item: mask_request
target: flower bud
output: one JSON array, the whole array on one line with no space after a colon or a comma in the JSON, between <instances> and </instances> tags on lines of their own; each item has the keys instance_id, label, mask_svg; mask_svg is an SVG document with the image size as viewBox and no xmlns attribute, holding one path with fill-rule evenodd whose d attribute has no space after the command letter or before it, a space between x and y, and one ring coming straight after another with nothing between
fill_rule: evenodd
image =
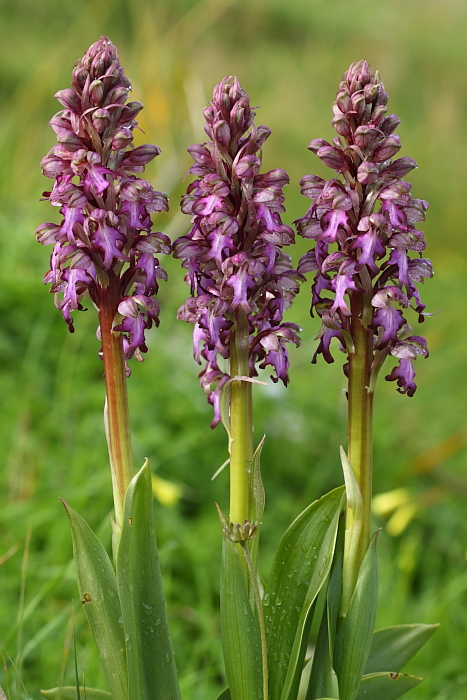
<instances>
[{"instance_id":1,"label":"flower bud","mask_svg":"<svg viewBox=\"0 0 467 700\"><path fill-rule=\"evenodd\" d=\"M354 142L361 150L365 150L371 146L380 136L377 130L369 126L365 125L366 126L360 126L355 130L354 135Z\"/></svg>"},{"instance_id":2,"label":"flower bud","mask_svg":"<svg viewBox=\"0 0 467 700\"><path fill-rule=\"evenodd\" d=\"M402 157L392 162L389 166L385 171L385 176L392 176L398 178L402 178L412 170L418 167L416 161L409 157Z\"/></svg>"},{"instance_id":3,"label":"flower bud","mask_svg":"<svg viewBox=\"0 0 467 700\"><path fill-rule=\"evenodd\" d=\"M344 137L348 142L351 138L351 131L349 121L344 114L340 113L333 118L332 123L333 127L339 135Z\"/></svg>"},{"instance_id":4,"label":"flower bud","mask_svg":"<svg viewBox=\"0 0 467 700\"><path fill-rule=\"evenodd\" d=\"M349 166L348 160L344 153L336 148L329 146L323 146L318 150L317 155L324 164L333 169L339 171L348 170Z\"/></svg>"},{"instance_id":5,"label":"flower bud","mask_svg":"<svg viewBox=\"0 0 467 700\"><path fill-rule=\"evenodd\" d=\"M231 135L229 126L226 121L217 121L213 126L213 131L215 140L225 147L228 148L230 141Z\"/></svg>"},{"instance_id":6,"label":"flower bud","mask_svg":"<svg viewBox=\"0 0 467 700\"><path fill-rule=\"evenodd\" d=\"M122 123L133 121L139 113L143 108L143 104L138 101L134 101L126 103L123 108L121 112L120 121Z\"/></svg>"},{"instance_id":7,"label":"flower bud","mask_svg":"<svg viewBox=\"0 0 467 700\"><path fill-rule=\"evenodd\" d=\"M336 98L336 102L335 103L339 109L342 113L346 114L352 110L352 103L350 95L347 91L342 91L344 92L339 92Z\"/></svg>"},{"instance_id":8,"label":"flower bud","mask_svg":"<svg viewBox=\"0 0 467 700\"><path fill-rule=\"evenodd\" d=\"M99 105L103 99L104 93L104 83L100 80L94 80L91 84L89 88L89 94L92 101L95 106Z\"/></svg>"},{"instance_id":9,"label":"flower bud","mask_svg":"<svg viewBox=\"0 0 467 700\"><path fill-rule=\"evenodd\" d=\"M126 153L123 162L126 167L139 167L144 166L160 154L160 149L158 146L150 144L144 144Z\"/></svg>"},{"instance_id":10,"label":"flower bud","mask_svg":"<svg viewBox=\"0 0 467 700\"><path fill-rule=\"evenodd\" d=\"M91 117L93 125L97 132L100 134L105 130L110 123L110 114L107 109L100 108L95 110L92 114L92 117Z\"/></svg>"},{"instance_id":11,"label":"flower bud","mask_svg":"<svg viewBox=\"0 0 467 700\"><path fill-rule=\"evenodd\" d=\"M235 166L235 173L239 179L248 178L253 178L258 171L261 164L260 160L255 156L245 156L239 160Z\"/></svg>"},{"instance_id":12,"label":"flower bud","mask_svg":"<svg viewBox=\"0 0 467 700\"><path fill-rule=\"evenodd\" d=\"M107 93L102 105L105 106L117 104L122 105L126 100L128 96L128 89L122 86L118 86Z\"/></svg>"},{"instance_id":13,"label":"flower bud","mask_svg":"<svg viewBox=\"0 0 467 700\"><path fill-rule=\"evenodd\" d=\"M61 144L64 148L70 152L74 152L83 148L83 141L71 131L65 133L58 138L58 143Z\"/></svg>"},{"instance_id":14,"label":"flower bud","mask_svg":"<svg viewBox=\"0 0 467 700\"><path fill-rule=\"evenodd\" d=\"M392 133L375 151L373 157L376 162L382 162L387 160L391 158L400 150L401 146L400 140L398 136Z\"/></svg>"},{"instance_id":15,"label":"flower bud","mask_svg":"<svg viewBox=\"0 0 467 700\"><path fill-rule=\"evenodd\" d=\"M318 153L319 149L325 146L331 146L328 142L323 139L318 138L311 141L308 146L308 150L309 150L316 154Z\"/></svg>"},{"instance_id":16,"label":"flower bud","mask_svg":"<svg viewBox=\"0 0 467 700\"><path fill-rule=\"evenodd\" d=\"M357 178L360 183L364 185L371 184L377 179L379 171L378 167L373 163L369 161L363 161L360 165L357 172Z\"/></svg>"},{"instance_id":17,"label":"flower bud","mask_svg":"<svg viewBox=\"0 0 467 700\"><path fill-rule=\"evenodd\" d=\"M82 110L81 107L81 102L78 96L74 90L70 88L58 91L54 96L65 108L70 110L76 113L80 114Z\"/></svg>"},{"instance_id":18,"label":"flower bud","mask_svg":"<svg viewBox=\"0 0 467 700\"><path fill-rule=\"evenodd\" d=\"M113 136L112 141L112 149L119 150L125 148L132 142L133 138L133 134L130 128L126 127L123 127L116 132Z\"/></svg>"}]
</instances>

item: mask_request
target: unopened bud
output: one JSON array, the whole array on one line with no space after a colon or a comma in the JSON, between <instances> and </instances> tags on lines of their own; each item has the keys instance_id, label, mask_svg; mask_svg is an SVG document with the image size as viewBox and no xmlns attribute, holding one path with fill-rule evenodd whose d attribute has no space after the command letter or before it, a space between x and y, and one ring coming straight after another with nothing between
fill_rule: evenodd
<instances>
[{"instance_id":1,"label":"unopened bud","mask_svg":"<svg viewBox=\"0 0 467 700\"><path fill-rule=\"evenodd\" d=\"M104 83L100 80L94 80L89 87L89 91L90 97L94 105L99 105L103 99L104 91Z\"/></svg>"}]
</instances>

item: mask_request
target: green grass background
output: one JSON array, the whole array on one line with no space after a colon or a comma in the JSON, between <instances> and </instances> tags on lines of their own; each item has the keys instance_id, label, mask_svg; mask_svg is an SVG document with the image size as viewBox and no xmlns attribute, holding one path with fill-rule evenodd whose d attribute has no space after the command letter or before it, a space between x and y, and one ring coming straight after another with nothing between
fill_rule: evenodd
<instances>
[{"instance_id":1,"label":"green grass background","mask_svg":"<svg viewBox=\"0 0 467 700\"><path fill-rule=\"evenodd\" d=\"M429 311L440 311L424 324L432 356L417 362L418 391L412 399L397 394L393 384L379 383L375 414L375 494L404 488L410 503L395 514L399 525L410 510L413 516L397 537L386 530L386 519L375 517L375 527L384 526L380 544L381 580L378 626L417 621L443 623L430 643L407 668L428 679L410 694L413 700L464 700L467 696L467 638L466 411L467 283L466 245L467 5L464 0L372 0L91 0L0 0L0 591L0 643L5 649L1 681L10 699L39 698L39 688L72 682L71 613L74 604L78 662L89 685L105 687L93 642L80 607L71 559L71 538L59 497L65 497L109 543L110 482L102 423L103 385L94 311L78 315L75 334L70 336L42 281L50 251L34 242L35 227L58 214L39 198L50 182L40 175L39 161L55 142L48 121L59 108L52 94L68 86L72 64L104 33L118 46L135 98L145 103L138 142L158 143L163 153L146 172L154 186L170 194L171 212L155 225L174 237L187 231L188 220L177 212L183 177L190 163L186 147L203 139L202 112L218 80L235 73L258 109L258 120L274 131L264 150L264 168L285 167L291 177L284 220L289 224L309 206L299 193L298 181L305 173L327 171L305 147L313 137L332 138L331 106L341 76L350 63L364 57L379 71L391 97L390 109L401 117L402 154L416 158L420 168L411 175L414 195L430 201L425 231L436 274L421 290ZM209 431L210 412L197 382L197 367L191 357L191 328L174 318L187 293L178 261L165 261L171 280L161 288L162 324L150 337L150 351L143 365L134 364L129 388L136 464L148 456L154 473L182 486L183 497L173 508L155 503L161 559L184 700L214 699L224 683L219 639L218 590L220 535L213 500L227 507L227 473L211 483L210 477L227 456L224 430ZM262 532L262 570L266 576L281 533L305 505L342 481L337 450L346 439L346 411L341 363L310 365L318 325L308 315L310 286L307 282L288 317L303 326L302 348L291 352L291 387L255 388L255 426L257 439L267 433L262 466L268 502ZM294 249L295 262L307 247L300 239Z\"/></svg>"}]
</instances>

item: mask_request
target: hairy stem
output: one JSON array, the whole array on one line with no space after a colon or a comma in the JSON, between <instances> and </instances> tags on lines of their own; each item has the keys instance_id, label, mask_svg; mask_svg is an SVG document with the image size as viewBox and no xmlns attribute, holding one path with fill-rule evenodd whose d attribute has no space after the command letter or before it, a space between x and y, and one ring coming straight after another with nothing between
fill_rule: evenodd
<instances>
[{"instance_id":1,"label":"hairy stem","mask_svg":"<svg viewBox=\"0 0 467 700\"><path fill-rule=\"evenodd\" d=\"M125 367L123 351L123 343L121 333L112 331L118 304L118 287L117 280L111 277L108 287L99 287L99 316L103 354L106 391L106 406L105 413L106 431L112 477L115 517L118 526L122 525L124 499L127 487L134 474L131 447L131 440Z\"/></svg>"},{"instance_id":2,"label":"hairy stem","mask_svg":"<svg viewBox=\"0 0 467 700\"><path fill-rule=\"evenodd\" d=\"M242 524L249 519L250 499L250 477L253 454L252 419L252 385L249 381L235 380L231 384L230 407L230 434L231 438L230 453L230 522ZM247 315L243 309L238 309L236 313L236 322L231 332L230 353L231 351L230 374L232 379L237 376L249 377L249 336Z\"/></svg>"}]
</instances>

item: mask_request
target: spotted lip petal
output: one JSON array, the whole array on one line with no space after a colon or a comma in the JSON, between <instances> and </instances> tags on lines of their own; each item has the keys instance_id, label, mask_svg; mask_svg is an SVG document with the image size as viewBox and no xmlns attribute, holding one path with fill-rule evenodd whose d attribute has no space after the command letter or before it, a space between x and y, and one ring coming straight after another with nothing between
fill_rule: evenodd
<instances>
[{"instance_id":1,"label":"spotted lip petal","mask_svg":"<svg viewBox=\"0 0 467 700\"><path fill-rule=\"evenodd\" d=\"M342 340L345 333L352 337L353 323L348 301L355 295L365 294L370 300L367 326L373 330L375 352L389 354L399 358L399 364L385 379L397 382L399 392L412 396L416 388L412 363L417 354L427 355L426 341L421 337L417 352L403 339L408 325L404 311L411 305L419 315L419 322L424 320L424 308L416 284L433 275L431 261L420 257L426 245L423 233L415 228L416 223L424 220L428 205L426 201L410 197L411 184L401 179L418 165L409 157L394 158L401 146L399 137L393 133L401 120L395 115L387 115L388 96L378 74L373 72L365 60L351 65L343 77L333 107L334 117L332 123L339 136L331 143L319 138L312 140L308 148L329 167L338 173L327 182L315 175L307 175L300 181L302 194L314 201L306 214L295 222L299 234L315 242L314 247L301 258L298 270L303 273L312 272L314 276L311 310L322 318L323 326L319 336L320 342L312 362L320 353L328 363L334 361L329 346L333 336ZM334 301L328 296L334 294Z\"/></svg>"},{"instance_id":2,"label":"spotted lip petal","mask_svg":"<svg viewBox=\"0 0 467 700\"><path fill-rule=\"evenodd\" d=\"M73 67L71 87L57 92L55 96L64 109L52 118L50 123L57 136L58 143L42 161L42 173L55 181L52 191L43 194L52 204L58 207L63 218L60 224L44 224L37 229L36 236L41 244L55 244L50 268L43 281L52 283L51 292L63 296L56 301L71 332L73 327L72 312L83 308L81 302L86 295L98 306L100 297L98 286L117 285L116 296L119 312L114 328L123 332L127 359L134 355L141 360L141 352L146 352L145 330L158 323L158 305L148 301L140 304L140 298L149 299L159 290L157 280L167 278L155 255L171 253L170 240L163 234L153 232L150 214L168 210L167 196L153 189L150 183L136 177L134 172L144 172L144 166L160 153L160 148L149 143L133 148L133 132L137 125L136 116L143 107L139 102L127 102L131 85L121 66L117 50L108 38L102 36ZM134 306L126 302L134 297Z\"/></svg>"},{"instance_id":3,"label":"spotted lip petal","mask_svg":"<svg viewBox=\"0 0 467 700\"><path fill-rule=\"evenodd\" d=\"M281 248L294 242L293 230L281 222L284 205L283 187L290 181L287 173L279 168L260 174L262 145L271 133L267 127L255 125L249 99L234 76L221 81L214 90L212 102L204 111L209 142L193 145L188 150L196 163L188 171L198 178L190 184L181 204L183 212L192 216L192 227L189 233L175 241L173 252L187 270L192 296L179 310L178 318L194 324L194 357L202 366L200 381L214 410L213 426L220 421L219 403L221 388L230 377L222 368L220 360L230 358L230 333L237 308L244 309L248 317L250 340L250 374L255 377L258 367L272 366L274 373L273 380L288 381L287 341L298 345L298 326L282 322L282 315L297 292L302 275L291 268L291 260Z\"/></svg>"}]
</instances>

